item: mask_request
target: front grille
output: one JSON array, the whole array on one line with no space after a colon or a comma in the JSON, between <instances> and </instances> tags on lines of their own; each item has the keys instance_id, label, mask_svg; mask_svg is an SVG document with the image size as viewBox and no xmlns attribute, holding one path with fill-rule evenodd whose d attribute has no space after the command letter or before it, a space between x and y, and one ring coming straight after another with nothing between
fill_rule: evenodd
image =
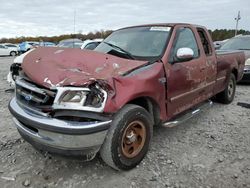
<instances>
[{"instance_id":1,"label":"front grille","mask_svg":"<svg viewBox=\"0 0 250 188\"><path fill-rule=\"evenodd\" d=\"M245 68L244 73L248 73L249 74L250 73L250 69L246 69Z\"/></svg>"},{"instance_id":2,"label":"front grille","mask_svg":"<svg viewBox=\"0 0 250 188\"><path fill-rule=\"evenodd\" d=\"M16 95L17 101L34 108L44 109L48 109L52 106L56 93L56 91L49 90L43 87L37 85L31 82L24 79L18 79L20 80L16 80Z\"/></svg>"},{"instance_id":3,"label":"front grille","mask_svg":"<svg viewBox=\"0 0 250 188\"><path fill-rule=\"evenodd\" d=\"M250 74L248 73L249 74L244 74L242 80L240 81L246 81L250 82Z\"/></svg>"}]
</instances>

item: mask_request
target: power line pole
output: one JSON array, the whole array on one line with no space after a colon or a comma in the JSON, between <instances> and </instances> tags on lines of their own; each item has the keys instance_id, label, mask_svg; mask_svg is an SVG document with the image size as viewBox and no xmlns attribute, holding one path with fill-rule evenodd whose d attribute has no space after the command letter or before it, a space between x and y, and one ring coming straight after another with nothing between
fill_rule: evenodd
<instances>
[{"instance_id":1,"label":"power line pole","mask_svg":"<svg viewBox=\"0 0 250 188\"><path fill-rule=\"evenodd\" d=\"M240 13L240 11L238 11L238 14L236 18L235 17L236 23L235 36L237 35L238 27L238 23L241 18Z\"/></svg>"},{"instance_id":2,"label":"power line pole","mask_svg":"<svg viewBox=\"0 0 250 188\"><path fill-rule=\"evenodd\" d=\"M73 49L75 46L75 40L76 36L75 32L76 18L76 10L74 8L74 29L73 36L74 34L73 41Z\"/></svg>"},{"instance_id":3,"label":"power line pole","mask_svg":"<svg viewBox=\"0 0 250 188\"><path fill-rule=\"evenodd\" d=\"M74 8L74 33L75 35L75 31L76 19L76 10Z\"/></svg>"}]
</instances>

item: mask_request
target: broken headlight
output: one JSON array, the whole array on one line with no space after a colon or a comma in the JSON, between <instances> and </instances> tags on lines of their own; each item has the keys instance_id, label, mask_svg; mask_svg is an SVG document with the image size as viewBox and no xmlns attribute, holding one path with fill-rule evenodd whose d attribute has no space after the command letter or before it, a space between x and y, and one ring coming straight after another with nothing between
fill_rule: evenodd
<instances>
[{"instance_id":1,"label":"broken headlight","mask_svg":"<svg viewBox=\"0 0 250 188\"><path fill-rule=\"evenodd\" d=\"M104 93L100 91L100 88L96 88L95 86L93 87L91 87L91 89L89 93L87 95L85 103L85 106L87 106L100 107L102 102L103 102L104 98Z\"/></svg>"},{"instance_id":2,"label":"broken headlight","mask_svg":"<svg viewBox=\"0 0 250 188\"><path fill-rule=\"evenodd\" d=\"M87 92L85 91L65 91L59 100L61 104L62 103L71 103L75 104L78 103L82 105L83 105L86 99Z\"/></svg>"},{"instance_id":3,"label":"broken headlight","mask_svg":"<svg viewBox=\"0 0 250 188\"><path fill-rule=\"evenodd\" d=\"M61 109L82 110L98 112L99 112L103 111L107 96L106 92L100 88L96 86L93 86L89 88L64 87L58 87L57 89L57 93L53 106L54 109Z\"/></svg>"},{"instance_id":4,"label":"broken headlight","mask_svg":"<svg viewBox=\"0 0 250 188\"><path fill-rule=\"evenodd\" d=\"M250 66L250 58L249 58L245 61L245 65L246 65Z\"/></svg>"}]
</instances>

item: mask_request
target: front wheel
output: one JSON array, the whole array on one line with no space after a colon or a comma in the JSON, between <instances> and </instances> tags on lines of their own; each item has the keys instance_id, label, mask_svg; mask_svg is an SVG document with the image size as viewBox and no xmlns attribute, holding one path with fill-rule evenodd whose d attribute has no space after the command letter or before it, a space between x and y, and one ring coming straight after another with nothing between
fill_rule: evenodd
<instances>
[{"instance_id":1,"label":"front wheel","mask_svg":"<svg viewBox=\"0 0 250 188\"><path fill-rule=\"evenodd\" d=\"M232 102L234 98L236 89L236 79L234 75L234 74L231 73L229 80L225 89L225 90L220 93L216 96L216 99L220 102L224 104L228 104Z\"/></svg>"},{"instance_id":2,"label":"front wheel","mask_svg":"<svg viewBox=\"0 0 250 188\"><path fill-rule=\"evenodd\" d=\"M150 142L152 135L153 130L152 125L153 125L151 116L145 109L141 107L136 105L128 104L121 109L115 116L112 123L103 145L102 146L100 152L103 161L113 168L117 170L128 170L133 168L140 163L145 156L149 148Z\"/></svg>"}]
</instances>

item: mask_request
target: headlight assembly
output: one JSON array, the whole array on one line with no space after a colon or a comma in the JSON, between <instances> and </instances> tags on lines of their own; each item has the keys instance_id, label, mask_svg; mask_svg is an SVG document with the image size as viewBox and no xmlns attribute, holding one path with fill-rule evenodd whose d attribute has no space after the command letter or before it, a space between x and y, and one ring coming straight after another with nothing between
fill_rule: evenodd
<instances>
[{"instance_id":1,"label":"headlight assembly","mask_svg":"<svg viewBox=\"0 0 250 188\"><path fill-rule=\"evenodd\" d=\"M92 86L91 88L87 88L67 87L58 87L57 89L57 93L54 101L53 108L54 109L58 109L79 110L83 110L97 112L102 112L107 98L107 94L104 90L97 86Z\"/></svg>"},{"instance_id":2,"label":"headlight assembly","mask_svg":"<svg viewBox=\"0 0 250 188\"><path fill-rule=\"evenodd\" d=\"M59 102L62 103L78 103L82 105L83 105L86 99L87 92L85 91L65 91L61 97L60 96Z\"/></svg>"},{"instance_id":3,"label":"headlight assembly","mask_svg":"<svg viewBox=\"0 0 250 188\"><path fill-rule=\"evenodd\" d=\"M250 58L249 58L245 61L245 65L246 65L250 66Z\"/></svg>"}]
</instances>

